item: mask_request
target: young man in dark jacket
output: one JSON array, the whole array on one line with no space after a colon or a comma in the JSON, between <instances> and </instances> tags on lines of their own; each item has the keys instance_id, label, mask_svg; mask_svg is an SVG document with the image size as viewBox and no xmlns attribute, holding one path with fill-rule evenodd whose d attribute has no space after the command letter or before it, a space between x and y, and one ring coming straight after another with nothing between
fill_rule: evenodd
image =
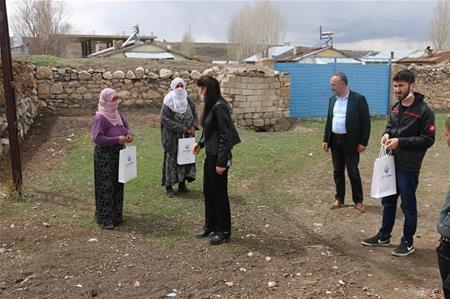
<instances>
[{"instance_id":1,"label":"young man in dark jacket","mask_svg":"<svg viewBox=\"0 0 450 299\"><path fill-rule=\"evenodd\" d=\"M389 120L381 140L386 149L394 152L397 188L397 194L382 198L383 211L382 224L378 234L371 238L365 239L361 243L367 246L388 246L396 217L397 199L401 197L401 208L405 216L402 239L400 245L391 252L393 256L406 256L414 252L413 239L417 225L417 213L416 192L421 164L428 148L434 144L435 138L435 121L434 114L424 101L424 95L413 91L415 79L414 74L410 71L405 69L396 73L393 78L394 93L399 101L391 108Z\"/></svg>"}]
</instances>

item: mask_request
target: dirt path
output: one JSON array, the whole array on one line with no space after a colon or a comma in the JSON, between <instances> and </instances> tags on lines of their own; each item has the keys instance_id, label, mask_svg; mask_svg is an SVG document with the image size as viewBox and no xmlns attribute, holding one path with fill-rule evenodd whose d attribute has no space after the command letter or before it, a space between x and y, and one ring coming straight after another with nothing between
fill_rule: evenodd
<instances>
[{"instance_id":1,"label":"dirt path","mask_svg":"<svg viewBox=\"0 0 450 299\"><path fill-rule=\"evenodd\" d=\"M233 224L235 228L232 243L212 248L206 241L192 239L193 228L201 227L201 217L193 217L188 221L170 218L137 215L129 217L125 225L114 231L104 231L94 228L60 223L52 220L60 217L55 210L55 204L68 210L85 209L84 205L76 203L76 196L70 203L59 191L38 194L39 200L33 201L28 205L8 205L8 217L0 218L0 246L4 252L0 253L0 298L84 298L88 297L111 298L163 298L170 294L182 298L439 298L440 290L434 247L437 243L434 228L434 214L427 210L437 210L440 202L419 202L420 218L416 254L404 259L393 258L390 254L391 248L368 248L360 245L359 240L375 233L380 220L380 207L377 201L368 199L369 209L366 214L360 214L351 206L335 211L327 209L333 192L329 157L325 156L310 174L301 172L283 181L283 188L309 199L288 207L270 203L262 205L241 202L239 194L258 182L258 177L240 182L239 191L232 194ZM44 175L56 166L71 149L70 139L86 132L90 122L90 116L52 114L48 113L38 119L23 147L24 176L28 180ZM143 112L132 117L132 122L158 127L158 116ZM445 192L445 183L431 176L423 177L424 186L436 182L436 188ZM183 199L202 206L199 193L195 193ZM168 244L157 244L149 236L161 234ZM363 176L370 176L369 162L362 162ZM439 160L430 159L430 168L439 166ZM27 207L14 217L14 210L20 206ZM426 197L427 187L418 190L421 197ZM393 235L400 236L398 225ZM262 194L269 187L261 186Z\"/></svg>"}]
</instances>

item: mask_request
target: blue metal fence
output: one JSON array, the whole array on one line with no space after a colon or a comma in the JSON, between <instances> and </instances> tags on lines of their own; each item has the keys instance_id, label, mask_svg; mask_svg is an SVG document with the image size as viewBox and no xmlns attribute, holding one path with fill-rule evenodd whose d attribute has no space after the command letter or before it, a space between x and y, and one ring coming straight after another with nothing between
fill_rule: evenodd
<instances>
[{"instance_id":1,"label":"blue metal fence","mask_svg":"<svg viewBox=\"0 0 450 299\"><path fill-rule=\"evenodd\" d=\"M278 71L290 73L291 78L290 116L296 118L321 117L325 117L327 113L329 98L332 94L329 85L329 81L332 74L336 72L344 72L348 77L350 90L351 89L365 96L368 102L370 114L374 116L386 115L389 108L390 86L390 64L321 64L276 63L275 67Z\"/></svg>"}]
</instances>

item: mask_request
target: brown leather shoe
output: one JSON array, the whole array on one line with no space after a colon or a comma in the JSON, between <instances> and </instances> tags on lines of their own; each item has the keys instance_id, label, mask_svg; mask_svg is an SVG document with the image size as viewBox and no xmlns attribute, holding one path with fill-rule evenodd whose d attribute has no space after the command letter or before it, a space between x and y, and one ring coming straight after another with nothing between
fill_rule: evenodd
<instances>
[{"instance_id":1,"label":"brown leather shoe","mask_svg":"<svg viewBox=\"0 0 450 299\"><path fill-rule=\"evenodd\" d=\"M359 204L358 202L355 206L356 209L359 210L360 213L365 213L366 211L366 207L361 201Z\"/></svg>"},{"instance_id":2,"label":"brown leather shoe","mask_svg":"<svg viewBox=\"0 0 450 299\"><path fill-rule=\"evenodd\" d=\"M343 205L343 203L338 199L337 198L333 204L332 204L331 208L332 210L341 208Z\"/></svg>"}]
</instances>

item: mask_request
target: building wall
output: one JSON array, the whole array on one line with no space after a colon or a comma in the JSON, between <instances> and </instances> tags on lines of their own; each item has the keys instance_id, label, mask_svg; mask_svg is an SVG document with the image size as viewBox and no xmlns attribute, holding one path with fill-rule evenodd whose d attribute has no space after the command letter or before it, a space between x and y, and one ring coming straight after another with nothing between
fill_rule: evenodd
<instances>
[{"instance_id":1,"label":"building wall","mask_svg":"<svg viewBox=\"0 0 450 299\"><path fill-rule=\"evenodd\" d=\"M165 52L166 50L160 47L153 45L148 44L144 44L133 48L129 50L126 51L129 52L141 52L156 53ZM189 60L183 56L172 52L168 52L174 56L174 60L178 61L182 61ZM124 52L121 52L110 55L109 57L122 57L120 58L126 57Z\"/></svg>"}]
</instances>

